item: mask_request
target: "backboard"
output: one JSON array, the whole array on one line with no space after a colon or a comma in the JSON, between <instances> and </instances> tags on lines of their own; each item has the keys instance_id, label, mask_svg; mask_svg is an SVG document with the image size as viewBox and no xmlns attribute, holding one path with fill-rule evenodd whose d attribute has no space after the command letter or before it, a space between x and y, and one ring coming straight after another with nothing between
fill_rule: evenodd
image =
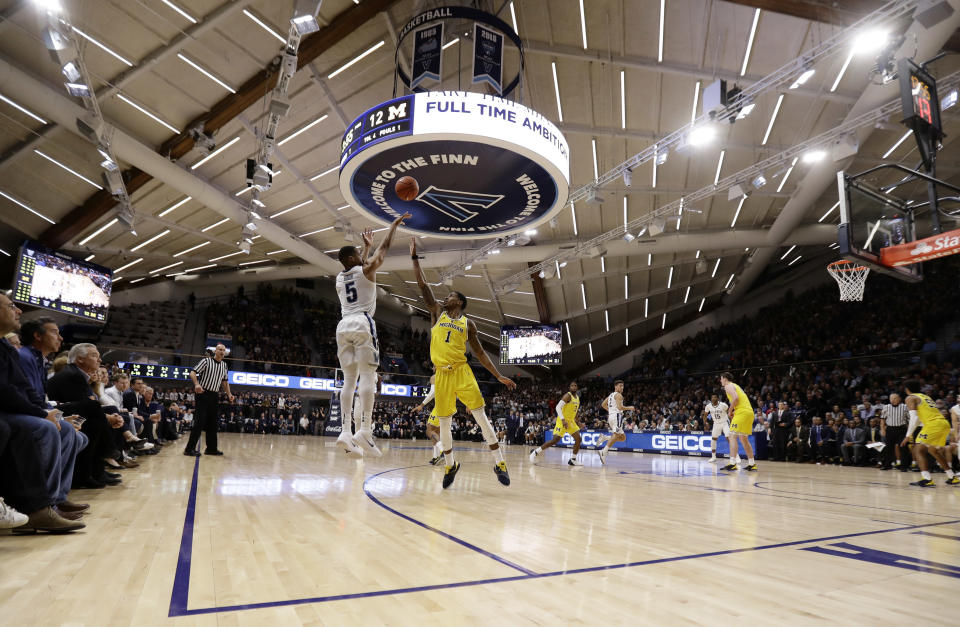
<instances>
[{"instance_id":1,"label":"backboard","mask_svg":"<svg viewBox=\"0 0 960 627\"><path fill-rule=\"evenodd\" d=\"M838 178L841 220L838 231L839 254L844 258L864 265L876 271L910 282L922 281L922 263L892 266L880 262L883 249L916 241L917 227L913 212L907 201L891 193L884 192L840 170Z\"/></svg>"}]
</instances>

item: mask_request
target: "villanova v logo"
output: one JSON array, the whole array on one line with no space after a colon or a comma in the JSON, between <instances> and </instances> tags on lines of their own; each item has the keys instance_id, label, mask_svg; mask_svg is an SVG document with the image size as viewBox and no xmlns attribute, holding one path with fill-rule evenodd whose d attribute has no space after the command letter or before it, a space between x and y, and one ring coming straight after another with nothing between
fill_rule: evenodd
<instances>
[{"instance_id":1,"label":"villanova v logo","mask_svg":"<svg viewBox=\"0 0 960 627\"><path fill-rule=\"evenodd\" d=\"M487 194L443 189L431 185L420 194L416 200L420 201L442 213L463 223L468 221L477 216L478 212L471 210L467 207L473 207L481 209L488 209L504 198L504 195Z\"/></svg>"}]
</instances>

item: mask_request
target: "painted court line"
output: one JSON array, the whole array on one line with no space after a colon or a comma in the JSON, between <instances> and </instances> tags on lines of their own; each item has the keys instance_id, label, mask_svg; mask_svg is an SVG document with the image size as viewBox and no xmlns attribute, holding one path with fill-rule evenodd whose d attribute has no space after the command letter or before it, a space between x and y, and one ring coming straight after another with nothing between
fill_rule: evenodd
<instances>
[{"instance_id":1,"label":"painted court line","mask_svg":"<svg viewBox=\"0 0 960 627\"><path fill-rule=\"evenodd\" d=\"M196 505L199 462L199 457L195 463L193 479L189 496L179 557L170 604L169 617L220 613L347 600L388 596L518 581L532 580L629 568L789 547L836 540L949 525L960 523L960 519L800 540L750 547L709 552L608 565L541 573L535 573L507 561L493 554L390 508L371 495L366 488L366 482L385 473L417 467L413 466L387 470L368 477L364 483L364 490L369 498L385 509L402 518L498 561L523 573L512 576L399 588L275 601L205 608L187 609L192 542Z\"/></svg>"}]
</instances>

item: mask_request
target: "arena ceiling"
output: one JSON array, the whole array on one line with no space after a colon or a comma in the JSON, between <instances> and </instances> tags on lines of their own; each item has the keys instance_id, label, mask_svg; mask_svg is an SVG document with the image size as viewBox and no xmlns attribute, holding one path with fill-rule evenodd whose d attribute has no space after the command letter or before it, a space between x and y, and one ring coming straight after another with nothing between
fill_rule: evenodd
<instances>
[{"instance_id":1,"label":"arena ceiling","mask_svg":"<svg viewBox=\"0 0 960 627\"><path fill-rule=\"evenodd\" d=\"M407 0L324 0L319 15L321 31L300 45L302 66L290 85L291 112L281 123L278 174L263 199L270 229L262 229L248 256L238 252L247 159L257 150L256 128L264 121L269 87L264 70L280 52L294 4L289 0L61 0L73 23L82 33L81 52L96 85L104 118L125 134L128 153L118 154L137 216L136 236L115 221L112 199L100 186L100 156L65 120L80 101L65 94L57 64L50 60L40 35L44 23L35 1L0 1L0 248L10 254L24 237L61 247L119 271L117 289L197 274L200 282L254 281L329 275L338 269L333 254L345 242L342 226L357 232L373 224L342 201L336 171L341 135L352 117L392 96L394 37L411 15L442 3ZM847 118L896 98L896 88L871 85L869 74L877 54L849 55L842 51L817 61L808 82L791 90L786 84L760 92L750 115L724 127L714 144L670 153L655 175L652 161L634 169L630 188L619 179L598 189L599 203L580 203L537 228L528 245L501 249L455 277L452 285L473 300L470 310L483 332L496 339L498 325L540 320L567 323L567 365L585 364L622 351L660 331L722 304L728 291L741 294L771 275L820 271L834 257L837 191L831 179L839 165L856 171L887 162L916 166L917 150L894 115L858 131L859 147L853 159L808 164L789 160L765 173L769 181L740 202L721 189L665 224L666 233L629 242L613 236L599 255L566 260L543 278L527 277L515 291L503 292L504 279L594 236L608 232L832 129ZM527 50L521 101L551 119L564 132L571 150L571 189L579 188L692 121L706 85L722 78L741 87L755 84L788 62L805 55L885 3L864 0L836 9L821 1L736 0L485 0L471 3L515 24ZM488 242L420 239L430 280L439 282L439 274ZM406 236L400 236L379 282L405 304L420 299L409 268ZM953 182L960 180L954 137L960 125L954 108L944 112L945 141L937 174ZM208 160L188 136L198 124L213 133L218 153ZM924 42L904 44L929 57L946 44L950 31ZM937 77L949 76L960 64L952 55L933 66ZM891 23L892 33L916 27L909 15ZM457 42L449 45L445 67L455 73ZM366 51L365 57L340 73L336 71ZM904 190L922 197L923 188Z\"/></svg>"}]
</instances>

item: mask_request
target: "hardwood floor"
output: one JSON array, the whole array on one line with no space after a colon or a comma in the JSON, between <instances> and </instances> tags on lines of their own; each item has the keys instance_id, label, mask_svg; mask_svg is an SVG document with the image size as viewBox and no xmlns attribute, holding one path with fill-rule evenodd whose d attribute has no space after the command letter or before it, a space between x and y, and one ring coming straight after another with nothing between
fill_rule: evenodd
<instances>
[{"instance_id":1,"label":"hardwood floor","mask_svg":"<svg viewBox=\"0 0 960 627\"><path fill-rule=\"evenodd\" d=\"M565 465L571 451L553 449L531 465L524 447L506 447L512 485L497 483L491 454L476 444L456 443L462 469L451 489L441 489L442 469L425 464L431 454L424 441L386 441L382 459L350 460L328 438L221 435L226 457L188 458L175 443L124 475L122 487L72 493L71 499L92 504L85 531L67 536L0 536L0 614L5 625L345 625L555 624L559 623L730 624L744 620L769 624L845 623L878 625L909 622L923 606L928 624L956 624L955 588L960 575L960 489L943 485L944 475L935 475L937 489L910 488L917 475L868 469L760 462L760 473L724 473L702 458L615 453L603 467L594 451L581 451L582 469Z\"/></svg>"}]
</instances>

